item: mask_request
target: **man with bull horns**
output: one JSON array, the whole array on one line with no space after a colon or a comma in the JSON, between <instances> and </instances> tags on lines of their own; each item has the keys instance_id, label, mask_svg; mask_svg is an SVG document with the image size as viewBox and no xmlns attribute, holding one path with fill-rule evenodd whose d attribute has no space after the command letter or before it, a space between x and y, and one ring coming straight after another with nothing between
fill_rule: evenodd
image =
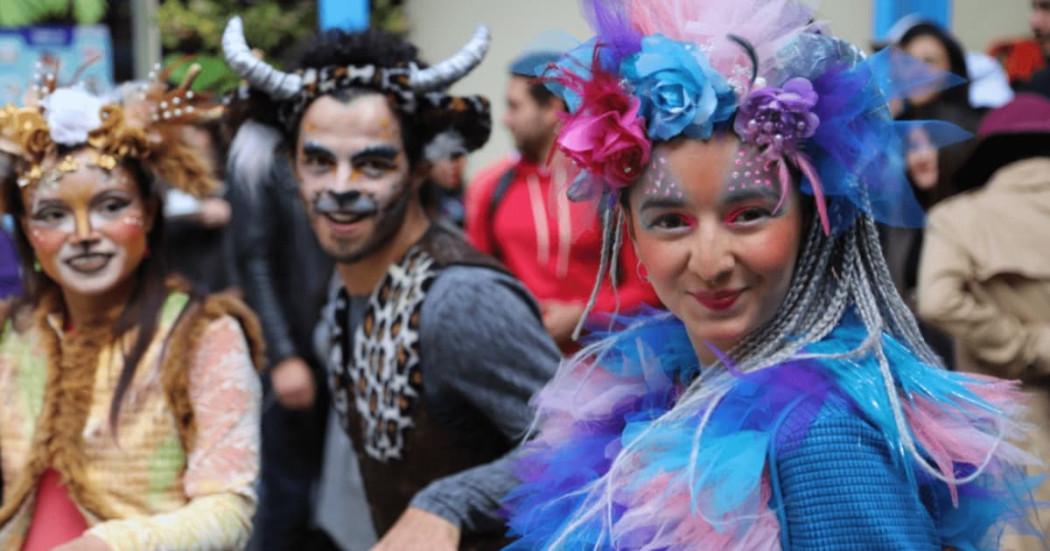
<instances>
[{"instance_id":1,"label":"man with bull horns","mask_svg":"<svg viewBox=\"0 0 1050 551\"><path fill-rule=\"evenodd\" d=\"M527 402L554 372L560 353L543 329L537 308L525 288L494 260L471 249L458 233L428 219L418 194L431 162L452 151L475 150L487 140L491 125L488 101L481 97L452 97L442 92L481 62L491 39L483 26L458 54L426 69L414 46L377 30L352 33L329 31L308 48L297 72L284 74L253 56L244 40L240 19L232 19L222 40L227 61L251 86L241 97L253 121L242 126L230 155L234 172L262 171L282 145L290 155L304 206L322 248L335 260L342 285L331 308L329 374L334 412L354 445L380 549L491 549L504 543L498 502L516 482L502 459L525 433L533 414ZM325 472L345 468L343 463L326 465Z\"/></svg>"}]
</instances>

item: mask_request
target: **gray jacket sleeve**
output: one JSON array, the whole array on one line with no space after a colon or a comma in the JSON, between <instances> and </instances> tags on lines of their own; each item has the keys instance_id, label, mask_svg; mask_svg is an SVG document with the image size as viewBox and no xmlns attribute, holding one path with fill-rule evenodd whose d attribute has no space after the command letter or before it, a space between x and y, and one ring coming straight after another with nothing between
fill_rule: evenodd
<instances>
[{"instance_id":1,"label":"gray jacket sleeve","mask_svg":"<svg viewBox=\"0 0 1050 551\"><path fill-rule=\"evenodd\" d=\"M517 442L525 436L535 414L528 401L553 376L560 360L560 353L542 325L531 296L518 281L511 277L485 268L453 267L444 271L434 283L423 311L423 318L442 322L425 324L421 339L430 365L440 366L438 383L462 397L484 415L508 438ZM500 501L517 483L511 469L513 451L493 463L479 466L433 482L415 496L411 505L441 516L467 532L483 532L501 528L503 522L499 515Z\"/></svg>"}]
</instances>

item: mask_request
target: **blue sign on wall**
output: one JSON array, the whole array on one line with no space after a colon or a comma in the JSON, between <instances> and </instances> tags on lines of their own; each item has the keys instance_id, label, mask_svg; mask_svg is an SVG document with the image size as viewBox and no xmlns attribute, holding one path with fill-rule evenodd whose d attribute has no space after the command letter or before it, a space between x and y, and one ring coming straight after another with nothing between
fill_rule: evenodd
<instances>
[{"instance_id":1,"label":"blue sign on wall","mask_svg":"<svg viewBox=\"0 0 1050 551\"><path fill-rule=\"evenodd\" d=\"M914 14L924 19L937 23L947 30L951 28L951 0L874 0L874 37L878 40L884 39L891 28L902 17Z\"/></svg>"},{"instance_id":2,"label":"blue sign on wall","mask_svg":"<svg viewBox=\"0 0 1050 551\"><path fill-rule=\"evenodd\" d=\"M318 0L319 26L321 30L336 28L351 31L362 30L368 27L370 22L369 13L369 0Z\"/></svg>"},{"instance_id":3,"label":"blue sign on wall","mask_svg":"<svg viewBox=\"0 0 1050 551\"><path fill-rule=\"evenodd\" d=\"M113 85L112 45L108 28L103 25L88 26L47 26L0 29L0 105L11 103L21 104L39 64L59 68L59 84L64 85L83 83L87 89L97 94L108 91ZM76 70L93 57L97 61L86 66L75 82L70 82Z\"/></svg>"}]
</instances>

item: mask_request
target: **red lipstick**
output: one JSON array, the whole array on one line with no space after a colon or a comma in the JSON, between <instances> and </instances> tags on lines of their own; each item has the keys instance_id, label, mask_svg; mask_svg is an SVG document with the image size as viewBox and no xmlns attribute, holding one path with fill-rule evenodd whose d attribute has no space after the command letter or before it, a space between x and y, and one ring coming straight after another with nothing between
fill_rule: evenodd
<instances>
[{"instance_id":1,"label":"red lipstick","mask_svg":"<svg viewBox=\"0 0 1050 551\"><path fill-rule=\"evenodd\" d=\"M705 291L696 292L692 293L695 298L699 302L705 307L713 311L723 311L728 309L737 301L743 290L727 290L723 291L715 291L711 292Z\"/></svg>"}]
</instances>

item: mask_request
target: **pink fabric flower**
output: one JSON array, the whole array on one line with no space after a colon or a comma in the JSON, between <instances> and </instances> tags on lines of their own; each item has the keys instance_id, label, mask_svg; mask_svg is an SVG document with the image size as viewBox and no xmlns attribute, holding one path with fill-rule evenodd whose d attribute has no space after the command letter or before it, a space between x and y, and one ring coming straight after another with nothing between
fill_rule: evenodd
<instances>
[{"instance_id":1,"label":"pink fabric flower","mask_svg":"<svg viewBox=\"0 0 1050 551\"><path fill-rule=\"evenodd\" d=\"M646 136L645 121L639 114L640 100L623 92L614 82L615 89L596 79L588 83L588 88L583 95L589 99L581 110L567 118L557 140L558 147L569 157L588 172L602 177L614 188L624 187L640 176L650 157L651 145Z\"/></svg>"}]
</instances>

